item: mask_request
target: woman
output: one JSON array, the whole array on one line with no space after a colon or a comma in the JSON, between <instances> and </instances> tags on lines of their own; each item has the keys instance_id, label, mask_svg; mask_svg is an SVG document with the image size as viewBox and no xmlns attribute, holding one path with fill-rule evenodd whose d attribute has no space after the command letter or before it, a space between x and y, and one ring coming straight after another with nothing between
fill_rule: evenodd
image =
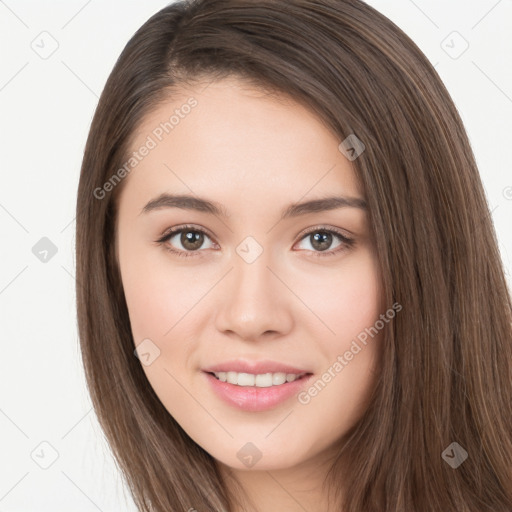
<instances>
[{"instance_id":1,"label":"woman","mask_svg":"<svg viewBox=\"0 0 512 512\"><path fill-rule=\"evenodd\" d=\"M80 178L77 209L77 302L81 348L89 387L99 420L140 510L313 511L512 511L512 337L511 304L490 214L472 151L460 118L439 76L415 44L393 23L363 2L334 0L199 0L170 4L145 23L128 43L105 85L90 131Z\"/></svg>"}]
</instances>

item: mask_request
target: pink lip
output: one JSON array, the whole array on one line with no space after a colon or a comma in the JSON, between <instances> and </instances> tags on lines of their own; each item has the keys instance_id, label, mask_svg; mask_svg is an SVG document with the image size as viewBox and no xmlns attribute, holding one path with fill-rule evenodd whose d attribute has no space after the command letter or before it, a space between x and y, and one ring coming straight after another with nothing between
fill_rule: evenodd
<instances>
[{"instance_id":1,"label":"pink lip","mask_svg":"<svg viewBox=\"0 0 512 512\"><path fill-rule=\"evenodd\" d=\"M308 373L308 370L301 369L283 364L275 361L265 360L252 362L247 360L238 359L225 362L205 368L203 368L203 371L212 373L213 372L224 372L233 371L239 373L264 374L267 373L290 373L297 374Z\"/></svg>"},{"instance_id":2,"label":"pink lip","mask_svg":"<svg viewBox=\"0 0 512 512\"><path fill-rule=\"evenodd\" d=\"M289 399L293 396L297 395L307 382L311 378L312 374L305 375L299 379L292 382L287 382L281 385L268 387L260 387L252 386L242 387L218 380L213 374L204 372L202 373L208 381L216 395L229 405L236 407L245 411L256 412L267 410L275 407Z\"/></svg>"}]
</instances>

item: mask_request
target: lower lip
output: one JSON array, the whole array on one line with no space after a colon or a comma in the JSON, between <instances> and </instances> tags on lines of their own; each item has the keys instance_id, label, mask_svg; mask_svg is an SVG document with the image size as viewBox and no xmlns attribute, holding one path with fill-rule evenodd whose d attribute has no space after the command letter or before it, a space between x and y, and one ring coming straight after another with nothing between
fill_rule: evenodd
<instances>
[{"instance_id":1,"label":"lower lip","mask_svg":"<svg viewBox=\"0 0 512 512\"><path fill-rule=\"evenodd\" d=\"M212 387L213 391L223 400L230 405L246 411L255 412L263 411L271 409L286 401L299 392L309 380L312 374L308 374L301 378L294 381L271 387L240 386L221 381L213 375L209 373L203 372Z\"/></svg>"}]
</instances>

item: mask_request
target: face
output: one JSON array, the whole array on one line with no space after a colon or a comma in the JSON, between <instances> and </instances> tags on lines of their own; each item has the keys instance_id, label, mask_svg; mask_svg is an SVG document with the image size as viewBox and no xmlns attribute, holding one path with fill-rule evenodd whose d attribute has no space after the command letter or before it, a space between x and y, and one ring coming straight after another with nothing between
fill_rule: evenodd
<instances>
[{"instance_id":1,"label":"face","mask_svg":"<svg viewBox=\"0 0 512 512\"><path fill-rule=\"evenodd\" d=\"M135 135L131 149L138 153L120 196L116 230L116 250L135 344L146 378L167 410L195 442L223 464L239 470L292 468L331 455L330 448L359 419L365 409L378 370L381 333L367 335L382 315L380 276L362 191L350 162L338 148L340 141L307 109L287 97L267 95L233 78L185 89L147 116ZM347 201L317 202L328 197L343 198Z\"/></svg>"}]
</instances>

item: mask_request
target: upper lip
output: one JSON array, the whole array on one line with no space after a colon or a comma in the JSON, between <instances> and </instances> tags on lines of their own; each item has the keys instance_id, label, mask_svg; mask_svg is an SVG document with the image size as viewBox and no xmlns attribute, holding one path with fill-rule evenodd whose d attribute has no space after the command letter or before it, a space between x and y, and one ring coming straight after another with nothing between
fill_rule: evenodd
<instances>
[{"instance_id":1,"label":"upper lip","mask_svg":"<svg viewBox=\"0 0 512 512\"><path fill-rule=\"evenodd\" d=\"M233 371L239 373L261 374L270 373L284 373L301 375L299 374L310 373L306 370L288 365L275 361L267 360L253 361L238 359L223 362L203 369L204 372L213 373Z\"/></svg>"}]
</instances>

